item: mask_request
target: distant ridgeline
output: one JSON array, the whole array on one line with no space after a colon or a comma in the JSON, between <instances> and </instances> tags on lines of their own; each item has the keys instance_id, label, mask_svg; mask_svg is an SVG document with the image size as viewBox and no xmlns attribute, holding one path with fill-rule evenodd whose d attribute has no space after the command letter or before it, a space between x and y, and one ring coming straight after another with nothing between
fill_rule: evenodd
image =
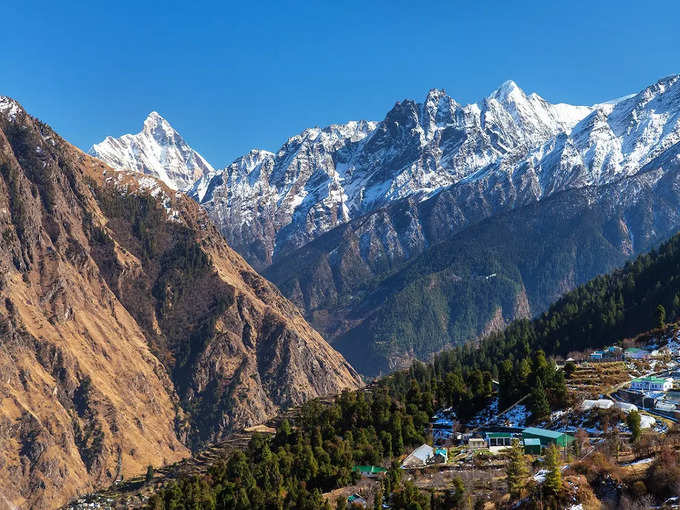
<instances>
[{"instance_id":1,"label":"distant ridgeline","mask_svg":"<svg viewBox=\"0 0 680 510\"><path fill-rule=\"evenodd\" d=\"M322 499L321 493L353 483L359 477L353 466L381 463L383 459L397 457L409 448L423 443L426 424L437 408L453 406L461 418L467 418L486 405L493 394L491 380L498 376L500 383L500 408L531 391L529 405L533 419L541 418L553 408L564 405L566 394L563 372L547 361L546 354L561 354L601 345L650 330L659 325L658 305L663 305L670 319L675 319L680 311L680 235L676 235L657 250L642 256L610 275L599 277L567 294L538 319L515 321L502 332L488 336L477 345L466 345L438 354L430 364L416 362L412 367L379 380L370 391L345 392L330 406L314 401L305 404L293 427L285 420L273 438L255 436L245 453L237 451L225 462L211 468L208 477L175 481L152 496L148 507L156 510L210 504L228 508L257 509L271 508L330 509L330 503ZM401 480L401 471L394 461L381 486L383 496L392 495L392 509L401 510L418 503L423 508L453 508L457 503L447 500L450 494L425 495Z\"/></svg>"}]
</instances>

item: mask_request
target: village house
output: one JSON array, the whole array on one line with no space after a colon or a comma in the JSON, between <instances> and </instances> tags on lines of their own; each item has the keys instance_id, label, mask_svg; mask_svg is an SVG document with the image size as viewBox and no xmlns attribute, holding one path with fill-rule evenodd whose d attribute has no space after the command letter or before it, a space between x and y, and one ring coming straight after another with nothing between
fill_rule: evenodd
<instances>
[{"instance_id":1,"label":"village house","mask_svg":"<svg viewBox=\"0 0 680 510\"><path fill-rule=\"evenodd\" d=\"M487 444L485 439L484 438L476 437L471 437L468 441L468 447L471 449L479 449L486 448Z\"/></svg>"},{"instance_id":2,"label":"village house","mask_svg":"<svg viewBox=\"0 0 680 510\"><path fill-rule=\"evenodd\" d=\"M609 346L602 350L597 350L589 354L589 361L607 361L618 360L622 358L623 352L622 348L617 346Z\"/></svg>"},{"instance_id":3,"label":"village house","mask_svg":"<svg viewBox=\"0 0 680 510\"><path fill-rule=\"evenodd\" d=\"M661 391L663 392L671 390L673 386L673 378L647 377L640 377L631 381L630 388L637 391Z\"/></svg>"},{"instance_id":4,"label":"village house","mask_svg":"<svg viewBox=\"0 0 680 510\"><path fill-rule=\"evenodd\" d=\"M364 477L374 478L381 474L386 472L388 470L385 468L380 466L364 465L357 465L353 467L353 471L359 472L361 476Z\"/></svg>"},{"instance_id":5,"label":"village house","mask_svg":"<svg viewBox=\"0 0 680 510\"><path fill-rule=\"evenodd\" d=\"M542 448L540 439L536 438L527 438L523 440L524 452L525 454L536 455L540 455L542 452Z\"/></svg>"},{"instance_id":6,"label":"village house","mask_svg":"<svg viewBox=\"0 0 680 510\"><path fill-rule=\"evenodd\" d=\"M489 447L511 447L513 443L514 437L512 433L508 432L488 432L485 434L486 442Z\"/></svg>"},{"instance_id":7,"label":"village house","mask_svg":"<svg viewBox=\"0 0 680 510\"><path fill-rule=\"evenodd\" d=\"M562 448L567 446L574 441L574 437L562 432L553 431L545 429L533 427L530 427L523 430L522 437L526 446L526 439L539 439L542 448L545 448L555 443L558 447Z\"/></svg>"},{"instance_id":8,"label":"village house","mask_svg":"<svg viewBox=\"0 0 680 510\"><path fill-rule=\"evenodd\" d=\"M632 411L638 411L638 407L634 404L625 402L615 402L615 407L621 410L625 413L627 414L631 412Z\"/></svg>"},{"instance_id":9,"label":"village house","mask_svg":"<svg viewBox=\"0 0 680 510\"><path fill-rule=\"evenodd\" d=\"M673 403L664 401L657 401L655 404L655 409L662 411L670 412L676 410L677 406Z\"/></svg>"},{"instance_id":10,"label":"village house","mask_svg":"<svg viewBox=\"0 0 680 510\"><path fill-rule=\"evenodd\" d=\"M591 400L585 399L581 406L582 410L586 411L594 408L601 409L609 409L614 406L614 402L609 399L605 399Z\"/></svg>"},{"instance_id":11,"label":"village house","mask_svg":"<svg viewBox=\"0 0 680 510\"><path fill-rule=\"evenodd\" d=\"M367 508L368 506L368 501L364 498L358 494L353 494L347 498L347 502L350 507L358 506L363 508Z\"/></svg>"},{"instance_id":12,"label":"village house","mask_svg":"<svg viewBox=\"0 0 680 510\"><path fill-rule=\"evenodd\" d=\"M401 467L403 468L420 467L429 464L434 456L434 450L431 446L424 444L414 450L403 462Z\"/></svg>"},{"instance_id":13,"label":"village house","mask_svg":"<svg viewBox=\"0 0 680 510\"><path fill-rule=\"evenodd\" d=\"M431 463L436 463L440 464L442 463L446 463L448 459L448 453L447 448L443 448L439 447L435 448L434 455L432 459L431 458Z\"/></svg>"},{"instance_id":14,"label":"village house","mask_svg":"<svg viewBox=\"0 0 680 510\"><path fill-rule=\"evenodd\" d=\"M591 353L590 353L589 357L590 361L600 361L603 359L604 355L603 351L595 351Z\"/></svg>"}]
</instances>

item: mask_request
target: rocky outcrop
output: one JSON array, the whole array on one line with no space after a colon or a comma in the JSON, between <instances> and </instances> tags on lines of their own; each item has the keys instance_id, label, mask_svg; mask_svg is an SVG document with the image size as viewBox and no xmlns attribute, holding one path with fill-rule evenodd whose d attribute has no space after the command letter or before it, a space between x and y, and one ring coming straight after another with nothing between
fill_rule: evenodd
<instances>
[{"instance_id":1,"label":"rocky outcrop","mask_svg":"<svg viewBox=\"0 0 680 510\"><path fill-rule=\"evenodd\" d=\"M76 149L10 99L0 97L0 491L5 503L22 508L53 508L76 494L110 484L116 479L141 473L149 464L162 465L190 455L190 447L267 418L281 408L320 395L357 387L361 382L351 366L304 321L297 309L232 251L197 204L154 179L131 172L117 172Z\"/></svg>"}]
</instances>

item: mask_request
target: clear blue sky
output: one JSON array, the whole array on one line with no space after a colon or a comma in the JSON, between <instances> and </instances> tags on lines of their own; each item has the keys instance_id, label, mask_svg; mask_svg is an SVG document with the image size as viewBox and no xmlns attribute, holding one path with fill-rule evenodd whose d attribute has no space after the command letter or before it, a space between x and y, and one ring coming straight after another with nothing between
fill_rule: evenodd
<instances>
[{"instance_id":1,"label":"clear blue sky","mask_svg":"<svg viewBox=\"0 0 680 510\"><path fill-rule=\"evenodd\" d=\"M661 0L644 6L642 1L459 1L437 2L418 1L206 2L51 1L13 2L2 7L3 28L0 32L2 55L0 94L16 97L32 113L53 126L70 141L84 149L107 136L139 131L146 114L157 109L216 167L222 166L253 147L276 150L284 140L305 128L356 119L381 120L397 100L408 98L422 99L430 88L444 88L460 102L475 102L508 78L552 101L590 104L634 92L666 75L680 72L680 2Z\"/></svg>"}]
</instances>

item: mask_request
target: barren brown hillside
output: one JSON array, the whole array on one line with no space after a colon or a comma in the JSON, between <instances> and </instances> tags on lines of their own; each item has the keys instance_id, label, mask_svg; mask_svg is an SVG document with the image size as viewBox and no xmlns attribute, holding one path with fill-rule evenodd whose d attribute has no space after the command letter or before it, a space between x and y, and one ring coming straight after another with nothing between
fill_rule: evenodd
<instances>
[{"instance_id":1,"label":"barren brown hillside","mask_svg":"<svg viewBox=\"0 0 680 510\"><path fill-rule=\"evenodd\" d=\"M0 97L0 495L0 506L13 504L21 508L54 508L78 493L111 483L117 477L141 473L148 464L160 465L189 455L189 449L218 438L235 428L264 421L282 407L361 384L356 372L304 320L295 307L230 249L196 204L146 177L114 171L65 142L47 126L26 114L16 102Z\"/></svg>"}]
</instances>

